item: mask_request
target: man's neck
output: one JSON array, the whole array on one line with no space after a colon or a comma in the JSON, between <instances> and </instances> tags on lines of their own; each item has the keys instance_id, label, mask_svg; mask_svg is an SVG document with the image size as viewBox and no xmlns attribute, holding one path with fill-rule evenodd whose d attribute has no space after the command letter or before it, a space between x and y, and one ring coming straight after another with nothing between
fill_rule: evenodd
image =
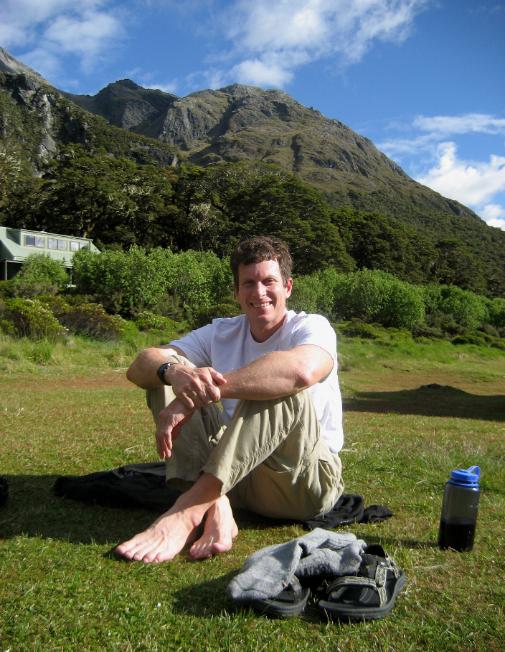
<instances>
[{"instance_id":1,"label":"man's neck","mask_svg":"<svg viewBox=\"0 0 505 652\"><path fill-rule=\"evenodd\" d=\"M250 327L251 335L256 342L261 343L266 341L278 331L284 324L286 320L287 310L283 317L275 326L262 329L256 332Z\"/></svg>"}]
</instances>

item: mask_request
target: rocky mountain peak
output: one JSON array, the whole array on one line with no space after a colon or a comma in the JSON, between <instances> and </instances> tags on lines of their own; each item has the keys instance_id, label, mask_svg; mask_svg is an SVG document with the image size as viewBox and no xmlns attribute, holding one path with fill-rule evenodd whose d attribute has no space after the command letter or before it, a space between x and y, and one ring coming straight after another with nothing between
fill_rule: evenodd
<instances>
[{"instance_id":1,"label":"rocky mountain peak","mask_svg":"<svg viewBox=\"0 0 505 652\"><path fill-rule=\"evenodd\" d=\"M47 84L46 80L32 69L16 59L0 46L0 72L17 75L23 75L29 79L32 79L39 83Z\"/></svg>"}]
</instances>

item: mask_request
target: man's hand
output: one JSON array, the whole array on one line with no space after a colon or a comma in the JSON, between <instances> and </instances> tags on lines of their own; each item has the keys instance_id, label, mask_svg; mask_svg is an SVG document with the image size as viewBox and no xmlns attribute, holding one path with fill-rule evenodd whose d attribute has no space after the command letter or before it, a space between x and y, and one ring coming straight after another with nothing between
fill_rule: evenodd
<instances>
[{"instance_id":1,"label":"man's hand","mask_svg":"<svg viewBox=\"0 0 505 652\"><path fill-rule=\"evenodd\" d=\"M191 410L197 409L219 401L221 397L220 387L226 383L226 380L222 374L211 367L193 368L182 365L178 365L171 368L169 379L173 390L176 396L185 406Z\"/></svg>"},{"instance_id":2,"label":"man's hand","mask_svg":"<svg viewBox=\"0 0 505 652\"><path fill-rule=\"evenodd\" d=\"M164 460L169 458L172 454L173 441L179 436L183 424L187 422L194 411L188 408L183 402L176 398L166 407L159 413L158 426L156 432L156 443L159 456Z\"/></svg>"}]
</instances>

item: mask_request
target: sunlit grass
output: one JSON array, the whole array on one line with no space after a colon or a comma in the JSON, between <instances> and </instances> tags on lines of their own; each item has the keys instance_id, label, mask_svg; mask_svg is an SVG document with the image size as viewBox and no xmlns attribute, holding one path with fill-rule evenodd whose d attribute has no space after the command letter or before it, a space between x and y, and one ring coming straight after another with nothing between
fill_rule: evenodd
<instances>
[{"instance_id":1,"label":"sunlit grass","mask_svg":"<svg viewBox=\"0 0 505 652\"><path fill-rule=\"evenodd\" d=\"M370 542L380 542L406 572L409 581L390 617L382 621L348 625L328 624L312 608L305 619L277 621L236 609L226 594L226 585L249 554L263 546L288 540L304 533L298 525L278 525L242 519L240 535L231 553L196 564L183 556L172 563L155 566L119 562L107 554L116 543L151 522L154 514L141 510L122 510L81 504L55 497L51 490L57 475L83 473L155 458L151 420L142 392L125 382L124 370L134 353L135 345L96 344L77 339L72 345L55 344L48 361L27 358L31 343L0 339L0 431L0 473L9 479L11 495L8 505L0 509L0 650L273 650L366 650L502 650L505 644L504 590L505 562L505 354L440 342L421 345L342 340L340 347L345 404L346 443L342 455L347 492L363 494L365 502L389 505L395 517L377 525L356 525L345 528ZM451 468L479 464L482 470L482 494L474 552L462 554L440 551L435 545L443 487Z\"/></svg>"}]
</instances>

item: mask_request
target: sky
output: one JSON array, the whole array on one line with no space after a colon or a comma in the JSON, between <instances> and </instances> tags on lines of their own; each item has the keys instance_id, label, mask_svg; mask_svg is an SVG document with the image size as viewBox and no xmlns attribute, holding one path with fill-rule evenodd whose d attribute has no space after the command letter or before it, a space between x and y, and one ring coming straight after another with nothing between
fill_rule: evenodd
<instances>
[{"instance_id":1,"label":"sky","mask_svg":"<svg viewBox=\"0 0 505 652\"><path fill-rule=\"evenodd\" d=\"M345 124L366 137L403 168L411 178L470 207L491 226L505 230L505 0L0 0L0 46L41 74L57 88L76 94L94 94L111 82L128 78L145 87L160 89L183 97L195 91L238 83L283 90L299 102Z\"/></svg>"}]
</instances>

